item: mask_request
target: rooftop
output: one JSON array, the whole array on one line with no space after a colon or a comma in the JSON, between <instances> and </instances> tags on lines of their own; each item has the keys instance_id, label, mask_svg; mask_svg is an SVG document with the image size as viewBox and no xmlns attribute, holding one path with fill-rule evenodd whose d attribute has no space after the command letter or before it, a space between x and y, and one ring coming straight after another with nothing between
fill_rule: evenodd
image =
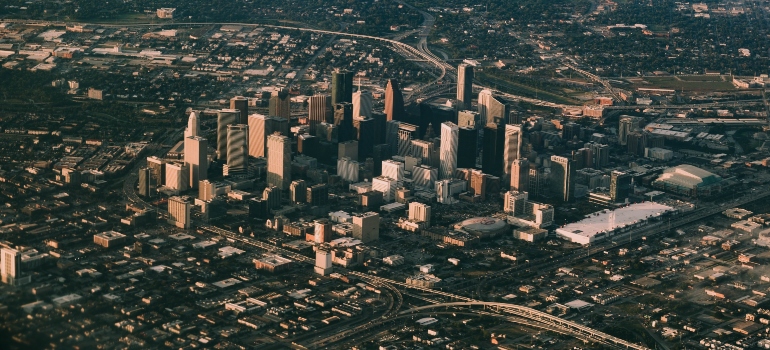
<instances>
[{"instance_id":1,"label":"rooftop","mask_svg":"<svg viewBox=\"0 0 770 350\"><path fill-rule=\"evenodd\" d=\"M600 233L608 232L644 221L651 218L660 216L664 213L675 210L672 207L654 202L644 202L631 205L611 211L612 210L606 210L591 214L586 218L580 221L566 225L561 228L557 229L557 231L588 237L592 237Z\"/></svg>"}]
</instances>

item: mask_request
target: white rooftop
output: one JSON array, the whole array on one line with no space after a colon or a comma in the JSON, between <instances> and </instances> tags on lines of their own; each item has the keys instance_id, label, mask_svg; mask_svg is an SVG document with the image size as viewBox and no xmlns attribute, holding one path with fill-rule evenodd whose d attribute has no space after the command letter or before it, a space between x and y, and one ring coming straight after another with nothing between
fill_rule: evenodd
<instances>
[{"instance_id":1,"label":"white rooftop","mask_svg":"<svg viewBox=\"0 0 770 350\"><path fill-rule=\"evenodd\" d=\"M586 218L578 222L569 224L556 230L560 235L576 235L590 238L600 233L611 232L619 228L630 226L661 215L675 209L669 206L653 202L644 202L633 204L613 211L606 210L591 214Z\"/></svg>"}]
</instances>

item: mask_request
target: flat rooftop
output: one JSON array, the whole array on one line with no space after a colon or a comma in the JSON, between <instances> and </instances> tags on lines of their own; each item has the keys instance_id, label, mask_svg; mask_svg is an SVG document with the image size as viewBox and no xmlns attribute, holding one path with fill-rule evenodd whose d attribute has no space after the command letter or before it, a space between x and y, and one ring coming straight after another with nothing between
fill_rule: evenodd
<instances>
[{"instance_id":1,"label":"flat rooftop","mask_svg":"<svg viewBox=\"0 0 770 350\"><path fill-rule=\"evenodd\" d=\"M610 232L616 229L621 228L651 219L651 218L660 216L667 212L676 210L669 206L653 202L646 202L629 205L625 207L614 210L606 210L591 214L586 218L578 222L569 224L561 228L556 231L588 237L592 237L603 232Z\"/></svg>"}]
</instances>

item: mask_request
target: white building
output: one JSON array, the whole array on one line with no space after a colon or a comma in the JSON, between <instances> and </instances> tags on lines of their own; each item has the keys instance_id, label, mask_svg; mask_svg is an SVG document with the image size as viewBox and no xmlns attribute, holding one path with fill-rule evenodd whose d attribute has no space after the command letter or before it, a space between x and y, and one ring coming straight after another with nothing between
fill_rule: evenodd
<instances>
[{"instance_id":1,"label":"white building","mask_svg":"<svg viewBox=\"0 0 770 350\"><path fill-rule=\"evenodd\" d=\"M455 197L461 193L467 191L467 181L456 179L448 179L446 180L440 180L435 183L435 189L437 201L442 204L452 204L458 201Z\"/></svg>"},{"instance_id":2,"label":"white building","mask_svg":"<svg viewBox=\"0 0 770 350\"><path fill-rule=\"evenodd\" d=\"M405 163L392 160L383 160L382 163L382 169L381 176L390 178L395 180L400 187L403 183L404 179Z\"/></svg>"},{"instance_id":3,"label":"white building","mask_svg":"<svg viewBox=\"0 0 770 350\"><path fill-rule=\"evenodd\" d=\"M409 214L408 218L411 220L421 222L425 222L427 227L431 226L430 225L431 217L431 207L423 203L415 202L411 202L409 205Z\"/></svg>"},{"instance_id":4,"label":"white building","mask_svg":"<svg viewBox=\"0 0 770 350\"><path fill-rule=\"evenodd\" d=\"M368 243L379 239L379 234L380 218L378 213L371 212L355 215L352 218L353 230L352 234L353 238L359 239L364 243Z\"/></svg>"},{"instance_id":5,"label":"white building","mask_svg":"<svg viewBox=\"0 0 770 350\"><path fill-rule=\"evenodd\" d=\"M269 185L275 186L283 190L287 190L291 181L291 143L289 138L278 133L274 133L268 137L268 141L267 145L268 151L268 166L267 181Z\"/></svg>"},{"instance_id":6,"label":"white building","mask_svg":"<svg viewBox=\"0 0 770 350\"><path fill-rule=\"evenodd\" d=\"M373 97L370 91L362 91L360 90L352 94L353 116L354 119L360 119L365 117L370 118L372 114Z\"/></svg>"},{"instance_id":7,"label":"white building","mask_svg":"<svg viewBox=\"0 0 770 350\"><path fill-rule=\"evenodd\" d=\"M190 177L190 168L187 164L178 162L165 163L165 185L168 189L176 191L185 191L189 189Z\"/></svg>"},{"instance_id":8,"label":"white building","mask_svg":"<svg viewBox=\"0 0 770 350\"><path fill-rule=\"evenodd\" d=\"M208 143L207 139L196 135L197 136L190 136L184 139L184 162L189 167L190 173L189 178L190 180L190 188L198 188L199 182L207 179L208 169Z\"/></svg>"},{"instance_id":9,"label":"white building","mask_svg":"<svg viewBox=\"0 0 770 350\"><path fill-rule=\"evenodd\" d=\"M344 157L337 160L337 174L344 180L348 182L354 183L359 181L359 171L360 167L360 163L347 157Z\"/></svg>"},{"instance_id":10,"label":"white building","mask_svg":"<svg viewBox=\"0 0 770 350\"><path fill-rule=\"evenodd\" d=\"M190 198L177 196L169 198L168 202L169 222L177 227L186 229L191 227L191 213L192 203Z\"/></svg>"},{"instance_id":11,"label":"white building","mask_svg":"<svg viewBox=\"0 0 770 350\"><path fill-rule=\"evenodd\" d=\"M412 181L413 187L417 188L430 189L434 189L436 180L438 182L438 169L425 165L421 165L419 166L415 166L412 171Z\"/></svg>"},{"instance_id":12,"label":"white building","mask_svg":"<svg viewBox=\"0 0 770 350\"><path fill-rule=\"evenodd\" d=\"M448 179L452 178L457 167L458 139L459 141L459 129L456 124L449 122L445 122L441 124L441 132L440 153L439 157L440 159L439 170L441 179Z\"/></svg>"},{"instance_id":13,"label":"white building","mask_svg":"<svg viewBox=\"0 0 770 350\"><path fill-rule=\"evenodd\" d=\"M666 214L675 212L674 208L661 204L653 202L645 202L630 205L613 211L606 210L589 215L588 217L578 222L566 225L560 228L556 229L556 234L570 241L585 245L593 242L600 241L617 234L621 234L636 227L640 227L650 221L662 218Z\"/></svg>"},{"instance_id":14,"label":"white building","mask_svg":"<svg viewBox=\"0 0 770 350\"><path fill-rule=\"evenodd\" d=\"M395 198L395 192L398 185L397 181L395 179L385 176L380 176L372 179L372 190L380 192L383 194L383 201L388 202L392 202Z\"/></svg>"}]
</instances>

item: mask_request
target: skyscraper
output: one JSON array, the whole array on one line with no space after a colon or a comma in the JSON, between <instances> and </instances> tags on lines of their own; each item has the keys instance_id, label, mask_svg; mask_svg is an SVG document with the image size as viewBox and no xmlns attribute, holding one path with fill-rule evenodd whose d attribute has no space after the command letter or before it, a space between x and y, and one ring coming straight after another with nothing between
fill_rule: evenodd
<instances>
[{"instance_id":1,"label":"skyscraper","mask_svg":"<svg viewBox=\"0 0 770 350\"><path fill-rule=\"evenodd\" d=\"M585 148L589 148L591 150L592 160L592 166L594 169L601 170L609 164L609 145L601 144L593 142L589 142L584 145Z\"/></svg>"},{"instance_id":2,"label":"skyscraper","mask_svg":"<svg viewBox=\"0 0 770 350\"><path fill-rule=\"evenodd\" d=\"M291 116L290 103L290 96L288 90L284 89L273 92L271 97L269 101L269 116L278 117L284 119L289 120Z\"/></svg>"},{"instance_id":3,"label":"skyscraper","mask_svg":"<svg viewBox=\"0 0 770 350\"><path fill-rule=\"evenodd\" d=\"M207 180L208 170L208 140L199 136L186 137L184 141L185 146L184 161L189 168L190 174L189 176L191 188L198 188L198 183L203 180Z\"/></svg>"},{"instance_id":4,"label":"skyscraper","mask_svg":"<svg viewBox=\"0 0 770 350\"><path fill-rule=\"evenodd\" d=\"M312 135L316 135L316 131L317 125L323 122L330 122L331 108L331 96L323 94L318 94L311 96L308 100L309 122L310 129L309 133Z\"/></svg>"},{"instance_id":5,"label":"skyscraper","mask_svg":"<svg viewBox=\"0 0 770 350\"><path fill-rule=\"evenodd\" d=\"M522 129L521 125L517 125L505 124L505 132L503 154L503 172L507 180L510 179L511 168L513 161L520 158L522 139Z\"/></svg>"},{"instance_id":6,"label":"skyscraper","mask_svg":"<svg viewBox=\"0 0 770 350\"><path fill-rule=\"evenodd\" d=\"M473 66L466 64L461 64L458 66L457 81L457 95L456 99L461 103L461 109L469 109L471 106L472 94L472 90L474 75Z\"/></svg>"},{"instance_id":7,"label":"skyscraper","mask_svg":"<svg viewBox=\"0 0 770 350\"><path fill-rule=\"evenodd\" d=\"M375 144L377 128L376 122L373 118L353 119L353 127L355 128L356 136L355 138L358 142L359 151L358 154L360 159L365 159L371 156Z\"/></svg>"},{"instance_id":8,"label":"skyscraper","mask_svg":"<svg viewBox=\"0 0 770 350\"><path fill-rule=\"evenodd\" d=\"M246 173L248 165L248 152L249 148L248 143L248 137L249 131L247 125L240 124L238 125L230 125L228 128L228 138L227 142L228 148L227 162L228 174L230 175Z\"/></svg>"},{"instance_id":9,"label":"skyscraper","mask_svg":"<svg viewBox=\"0 0 770 350\"><path fill-rule=\"evenodd\" d=\"M197 111L192 111L188 119L188 125L185 130L184 137L186 138L192 136L199 136L200 130L200 124L199 115Z\"/></svg>"},{"instance_id":10,"label":"skyscraper","mask_svg":"<svg viewBox=\"0 0 770 350\"><path fill-rule=\"evenodd\" d=\"M355 238L360 240L364 243L368 243L379 239L379 234L380 218L378 213L371 212L355 215L352 218L353 229L352 236Z\"/></svg>"},{"instance_id":11,"label":"skyscraper","mask_svg":"<svg viewBox=\"0 0 770 350\"><path fill-rule=\"evenodd\" d=\"M156 187L160 187L165 185L165 167L166 163L165 160L154 156L149 156L151 157L147 157L147 166L151 169L153 181L152 185Z\"/></svg>"},{"instance_id":12,"label":"skyscraper","mask_svg":"<svg viewBox=\"0 0 770 350\"><path fill-rule=\"evenodd\" d=\"M358 162L347 157L344 157L337 160L337 174L344 180L349 182L354 183L359 181L359 172L360 166Z\"/></svg>"},{"instance_id":13,"label":"skyscraper","mask_svg":"<svg viewBox=\"0 0 770 350\"><path fill-rule=\"evenodd\" d=\"M398 81L394 79L389 79L385 91L385 103L384 110L388 121L393 120L403 121L405 117L404 101L402 93L399 88Z\"/></svg>"},{"instance_id":14,"label":"skyscraper","mask_svg":"<svg viewBox=\"0 0 770 350\"><path fill-rule=\"evenodd\" d=\"M528 160L524 159L517 159L512 162L510 173L510 189L518 191L527 191L529 180L529 164Z\"/></svg>"},{"instance_id":15,"label":"skyscraper","mask_svg":"<svg viewBox=\"0 0 770 350\"><path fill-rule=\"evenodd\" d=\"M267 137L275 132L278 132L284 135L288 135L288 121L284 119L275 117L270 117L258 114L253 114L248 117L248 131L249 135L248 146L248 155L254 157L267 157Z\"/></svg>"},{"instance_id":16,"label":"skyscraper","mask_svg":"<svg viewBox=\"0 0 770 350\"><path fill-rule=\"evenodd\" d=\"M610 196L613 202L616 203L625 201L628 197L633 187L632 184L632 178L630 174L622 172L616 171L612 171L610 181Z\"/></svg>"},{"instance_id":17,"label":"skyscraper","mask_svg":"<svg viewBox=\"0 0 770 350\"><path fill-rule=\"evenodd\" d=\"M458 137L457 168L474 168L476 165L478 137L478 131L469 127L459 127Z\"/></svg>"},{"instance_id":18,"label":"skyscraper","mask_svg":"<svg viewBox=\"0 0 770 350\"><path fill-rule=\"evenodd\" d=\"M248 99L242 96L237 96L230 99L230 109L237 110L240 112L238 121L236 122L239 124L246 124L248 116Z\"/></svg>"},{"instance_id":19,"label":"skyscraper","mask_svg":"<svg viewBox=\"0 0 770 350\"><path fill-rule=\"evenodd\" d=\"M274 133L268 137L267 145L268 157L267 181L269 185L275 186L283 190L288 189L291 179L291 143L289 138L278 133Z\"/></svg>"},{"instance_id":20,"label":"skyscraper","mask_svg":"<svg viewBox=\"0 0 770 350\"><path fill-rule=\"evenodd\" d=\"M382 176L390 178L396 181L399 187L403 183L404 179L405 164L404 163L392 160L386 160L382 162Z\"/></svg>"},{"instance_id":21,"label":"skyscraper","mask_svg":"<svg viewBox=\"0 0 770 350\"><path fill-rule=\"evenodd\" d=\"M175 162L171 163L166 163L165 169L165 187L166 187L172 190L185 191L189 189L190 171L189 167L186 163L180 162Z\"/></svg>"},{"instance_id":22,"label":"skyscraper","mask_svg":"<svg viewBox=\"0 0 770 350\"><path fill-rule=\"evenodd\" d=\"M502 174L504 139L504 132L502 124L488 123L484 129L483 139L482 162L482 169L484 173L498 176Z\"/></svg>"},{"instance_id":23,"label":"skyscraper","mask_svg":"<svg viewBox=\"0 0 770 350\"><path fill-rule=\"evenodd\" d=\"M575 138L580 138L580 133L582 128L581 125L573 122L568 122L562 126L562 138L565 142L573 140Z\"/></svg>"},{"instance_id":24,"label":"skyscraper","mask_svg":"<svg viewBox=\"0 0 770 350\"><path fill-rule=\"evenodd\" d=\"M431 206L427 205L423 203L415 202L409 202L409 209L408 218L411 220L425 222L427 227L429 227L431 222Z\"/></svg>"},{"instance_id":25,"label":"skyscraper","mask_svg":"<svg viewBox=\"0 0 770 350\"><path fill-rule=\"evenodd\" d=\"M329 197L329 193L327 184L317 184L307 188L306 195L306 202L311 206L323 206L328 205Z\"/></svg>"},{"instance_id":26,"label":"skyscraper","mask_svg":"<svg viewBox=\"0 0 770 350\"><path fill-rule=\"evenodd\" d=\"M151 168L139 168L138 179L138 192L140 196L150 196L151 192Z\"/></svg>"},{"instance_id":27,"label":"skyscraper","mask_svg":"<svg viewBox=\"0 0 770 350\"><path fill-rule=\"evenodd\" d=\"M554 189L559 198L565 202L570 202L573 198L574 169L569 158L553 155L551 158L551 176Z\"/></svg>"},{"instance_id":28,"label":"skyscraper","mask_svg":"<svg viewBox=\"0 0 770 350\"><path fill-rule=\"evenodd\" d=\"M398 125L398 143L397 154L400 156L406 156L412 154L411 150L411 146L412 140L419 139L419 128L418 126L402 122Z\"/></svg>"},{"instance_id":29,"label":"skyscraper","mask_svg":"<svg viewBox=\"0 0 770 350\"><path fill-rule=\"evenodd\" d=\"M18 285L17 281L21 276L21 252L15 249L9 248L2 248L0 251L0 276L3 283L14 285Z\"/></svg>"},{"instance_id":30,"label":"skyscraper","mask_svg":"<svg viewBox=\"0 0 770 350\"><path fill-rule=\"evenodd\" d=\"M353 78L354 74L352 72L341 70L332 71L332 87L331 100L332 106L343 102L352 103L353 85Z\"/></svg>"},{"instance_id":31,"label":"skyscraper","mask_svg":"<svg viewBox=\"0 0 770 350\"><path fill-rule=\"evenodd\" d=\"M372 115L373 96L370 91L360 91L360 90L352 94L353 116L354 119L359 119L373 116Z\"/></svg>"},{"instance_id":32,"label":"skyscraper","mask_svg":"<svg viewBox=\"0 0 770 350\"><path fill-rule=\"evenodd\" d=\"M436 168L440 167L440 161L439 150L433 142L424 140L413 140L411 146L411 156L420 159L421 163L422 164Z\"/></svg>"},{"instance_id":33,"label":"skyscraper","mask_svg":"<svg viewBox=\"0 0 770 350\"><path fill-rule=\"evenodd\" d=\"M185 229L190 228L191 224L191 209L192 205L190 197L183 197L175 196L168 199L169 222L177 227Z\"/></svg>"},{"instance_id":34,"label":"skyscraper","mask_svg":"<svg viewBox=\"0 0 770 350\"><path fill-rule=\"evenodd\" d=\"M223 161L227 159L227 130L228 126L238 124L239 115L239 111L231 109L224 109L217 112L217 142L216 146L217 150L217 156L220 161Z\"/></svg>"},{"instance_id":35,"label":"skyscraper","mask_svg":"<svg viewBox=\"0 0 770 350\"><path fill-rule=\"evenodd\" d=\"M290 201L293 203L302 203L306 202L307 194L307 183L303 180L294 180L290 185Z\"/></svg>"},{"instance_id":36,"label":"skyscraper","mask_svg":"<svg viewBox=\"0 0 770 350\"><path fill-rule=\"evenodd\" d=\"M334 124L338 129L338 141L343 142L355 139L355 130L353 126L353 107L351 103L345 102L334 104Z\"/></svg>"},{"instance_id":37,"label":"skyscraper","mask_svg":"<svg viewBox=\"0 0 770 350\"><path fill-rule=\"evenodd\" d=\"M507 123L508 119L508 107L503 101L492 94L491 90L485 89L480 92L478 96L478 110L480 122L482 125L486 125L490 123Z\"/></svg>"},{"instance_id":38,"label":"skyscraper","mask_svg":"<svg viewBox=\"0 0 770 350\"><path fill-rule=\"evenodd\" d=\"M448 179L452 178L457 167L457 159L459 136L459 129L456 124L449 122L445 122L441 124L441 130L440 157L439 171L441 179Z\"/></svg>"},{"instance_id":39,"label":"skyscraper","mask_svg":"<svg viewBox=\"0 0 770 350\"><path fill-rule=\"evenodd\" d=\"M390 155L397 155L399 152L399 130L401 121L393 120L391 121L386 121L385 138L385 143L390 146Z\"/></svg>"},{"instance_id":40,"label":"skyscraper","mask_svg":"<svg viewBox=\"0 0 770 350\"><path fill-rule=\"evenodd\" d=\"M618 135L618 140L621 145L626 145L628 135L637 130L639 124L640 118L626 115L622 115L619 120Z\"/></svg>"}]
</instances>

